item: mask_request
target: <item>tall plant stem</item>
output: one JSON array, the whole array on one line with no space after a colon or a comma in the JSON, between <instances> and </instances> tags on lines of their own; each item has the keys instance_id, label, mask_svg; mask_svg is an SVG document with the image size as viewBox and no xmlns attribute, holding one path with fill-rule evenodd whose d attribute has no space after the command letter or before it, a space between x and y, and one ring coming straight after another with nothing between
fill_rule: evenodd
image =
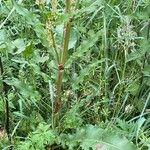
<instances>
[{"instance_id":1,"label":"tall plant stem","mask_svg":"<svg viewBox=\"0 0 150 150\"><path fill-rule=\"evenodd\" d=\"M54 34L52 30L50 30L52 40L52 44L56 55L57 63L59 63L60 62L59 55L57 51L56 45L54 37Z\"/></svg>"},{"instance_id":2,"label":"tall plant stem","mask_svg":"<svg viewBox=\"0 0 150 150\"><path fill-rule=\"evenodd\" d=\"M56 86L56 99L54 105L54 124L53 126L55 127L59 125L59 121L61 109L61 94L62 88L61 90L63 77L64 68L64 64L65 64L68 53L69 40L70 36L71 24L71 20L73 19L69 19L69 21L65 23L64 28L62 44L63 45L62 48L63 48L59 64L58 65L58 76ZM66 13L70 13L71 9L71 0L66 0Z\"/></svg>"},{"instance_id":3,"label":"tall plant stem","mask_svg":"<svg viewBox=\"0 0 150 150\"><path fill-rule=\"evenodd\" d=\"M63 51L61 61L61 63L64 67L64 63L65 64L68 53L68 48L70 35L71 25L71 20L69 20L66 24L64 30L64 40L63 44L64 42L63 47Z\"/></svg>"}]
</instances>

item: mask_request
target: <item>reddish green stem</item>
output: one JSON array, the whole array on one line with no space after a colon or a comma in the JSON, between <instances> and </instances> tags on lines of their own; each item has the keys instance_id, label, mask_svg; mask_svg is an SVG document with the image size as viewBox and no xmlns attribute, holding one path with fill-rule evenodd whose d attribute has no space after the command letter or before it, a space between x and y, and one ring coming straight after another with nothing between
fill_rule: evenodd
<instances>
[{"instance_id":1,"label":"reddish green stem","mask_svg":"<svg viewBox=\"0 0 150 150\"><path fill-rule=\"evenodd\" d=\"M69 40L70 36L71 26L71 19L69 19L69 21L65 23L64 27L63 40L63 48L61 56L60 63L58 65L58 77L56 85L56 98L54 106L54 127L58 126L59 125L59 121L61 109L61 96L62 88L61 90L62 84L63 74L64 68L64 64L65 64L68 53ZM66 13L70 13L71 7L71 0L66 0Z\"/></svg>"}]
</instances>

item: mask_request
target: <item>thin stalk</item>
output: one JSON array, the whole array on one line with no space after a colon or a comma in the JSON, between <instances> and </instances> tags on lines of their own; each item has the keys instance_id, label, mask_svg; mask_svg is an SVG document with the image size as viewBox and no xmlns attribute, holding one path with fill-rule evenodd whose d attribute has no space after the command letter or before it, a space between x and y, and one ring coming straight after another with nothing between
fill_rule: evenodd
<instances>
[{"instance_id":1,"label":"thin stalk","mask_svg":"<svg viewBox=\"0 0 150 150\"><path fill-rule=\"evenodd\" d=\"M47 34L49 42L51 43L50 46L52 46L56 55L56 59L58 64L60 63L60 59L58 58L60 58L58 52L57 53L57 48L55 40L53 31L52 30L53 26L51 22L51 20L48 20L46 24L46 27L48 34Z\"/></svg>"},{"instance_id":2,"label":"thin stalk","mask_svg":"<svg viewBox=\"0 0 150 150\"><path fill-rule=\"evenodd\" d=\"M64 30L64 40L63 51L61 60L61 64L64 65L65 64L68 53L69 40L70 36L71 25L71 21L69 19L69 22L67 22L65 27Z\"/></svg>"},{"instance_id":3,"label":"thin stalk","mask_svg":"<svg viewBox=\"0 0 150 150\"><path fill-rule=\"evenodd\" d=\"M60 62L59 55L57 51L56 42L55 44L54 34L52 30L50 30L52 41L52 45L54 49L56 55L57 63L59 63Z\"/></svg>"},{"instance_id":4,"label":"thin stalk","mask_svg":"<svg viewBox=\"0 0 150 150\"><path fill-rule=\"evenodd\" d=\"M107 28L106 21L105 12L103 12L104 22L103 23L104 27L103 31L104 29L104 50L105 64L105 96L108 97L108 51L107 47L108 49L107 40Z\"/></svg>"},{"instance_id":5,"label":"thin stalk","mask_svg":"<svg viewBox=\"0 0 150 150\"><path fill-rule=\"evenodd\" d=\"M61 106L61 94L62 88L61 90L62 84L63 74L64 68L64 64L65 64L68 53L69 40L70 36L71 26L71 20L73 19L69 19L69 21L64 25L63 40L63 46L62 46L63 48L61 56L60 63L58 65L58 76L56 86L56 98L54 106L54 127L58 126L60 116ZM71 9L71 0L66 0L66 13L70 13Z\"/></svg>"}]
</instances>

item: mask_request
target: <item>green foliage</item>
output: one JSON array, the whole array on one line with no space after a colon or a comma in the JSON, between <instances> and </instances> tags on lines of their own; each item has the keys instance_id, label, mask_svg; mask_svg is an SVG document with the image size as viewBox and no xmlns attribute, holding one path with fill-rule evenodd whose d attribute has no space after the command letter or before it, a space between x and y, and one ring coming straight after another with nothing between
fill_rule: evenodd
<instances>
[{"instance_id":1,"label":"green foliage","mask_svg":"<svg viewBox=\"0 0 150 150\"><path fill-rule=\"evenodd\" d=\"M150 24L149 20L150 16L150 0L139 1L107 0L82 0L72 1L70 6L71 12L66 11L66 1L61 0L29 1L18 1L0 0L0 103L0 149L7 149L11 146L15 149L20 150L37 149L41 150L46 149L80 149L87 150L91 149L104 150L150 150L150 133L149 128L150 121L149 117L150 113L150 50ZM55 103L58 96L57 87L59 76L58 68L63 70L61 90L60 94L61 102L61 107L58 125L54 127L55 117ZM7 106L7 101L9 105L9 118L11 143L6 136L6 131L1 129L6 128ZM65 34L68 30L67 23L71 24L71 30L65 38ZM68 41L67 53L64 52L64 43ZM65 53L64 59L62 62L63 54ZM2 131L4 131L4 136L1 135Z\"/></svg>"},{"instance_id":2,"label":"green foliage","mask_svg":"<svg viewBox=\"0 0 150 150\"><path fill-rule=\"evenodd\" d=\"M29 136L25 142L23 142L19 143L16 149L19 150L24 150L31 149L31 150L36 148L37 149L44 149L47 144L53 144L56 138L57 134L53 131L49 130L50 126L49 128L49 125L45 125L41 123L37 128L37 130L30 135Z\"/></svg>"},{"instance_id":3,"label":"green foliage","mask_svg":"<svg viewBox=\"0 0 150 150\"><path fill-rule=\"evenodd\" d=\"M89 148L96 149L96 147L100 146L103 150L107 149L114 150L126 150L124 149L132 150L136 150L136 148L133 144L133 143L129 141L126 137L121 134L116 130L116 132L111 130L112 129L106 130L105 130L97 126L90 125L86 125L86 127L82 128L77 128L75 133L67 135L68 134L61 134L59 135L55 132L51 130L50 130L48 125L40 124L39 125L36 131L31 133L25 141L17 144L17 148L16 149L24 150L27 149L45 149L43 148L47 145L51 145L55 143L61 144L71 150L77 148L75 147L80 147L85 150L89 150Z\"/></svg>"}]
</instances>

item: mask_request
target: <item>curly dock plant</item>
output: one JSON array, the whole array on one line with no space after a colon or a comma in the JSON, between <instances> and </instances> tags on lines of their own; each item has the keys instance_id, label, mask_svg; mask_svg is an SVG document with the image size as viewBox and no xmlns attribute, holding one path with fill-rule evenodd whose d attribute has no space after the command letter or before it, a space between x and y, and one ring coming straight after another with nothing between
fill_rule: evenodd
<instances>
[{"instance_id":1,"label":"curly dock plant","mask_svg":"<svg viewBox=\"0 0 150 150\"><path fill-rule=\"evenodd\" d=\"M53 31L52 30L52 26L53 26L51 22L47 23L50 25L48 25L50 29L48 35L50 39L49 41L51 41L51 45L53 48L56 55L58 69L57 73L56 90L56 98L53 105L54 106L53 111L53 122L52 120L53 127L54 127L58 126L59 118L60 118L61 106L61 94L62 88L61 90L62 85L63 75L64 70L64 66L66 62L68 53L69 40L71 31L72 18L71 17L64 23L63 32L61 47L60 51L58 52L57 46ZM65 3L65 14L68 15L71 13L71 8L72 4L71 0L66 0ZM55 6L56 9L56 2L57 4L56 0L54 4ZM53 5L52 6L53 8Z\"/></svg>"}]
</instances>

